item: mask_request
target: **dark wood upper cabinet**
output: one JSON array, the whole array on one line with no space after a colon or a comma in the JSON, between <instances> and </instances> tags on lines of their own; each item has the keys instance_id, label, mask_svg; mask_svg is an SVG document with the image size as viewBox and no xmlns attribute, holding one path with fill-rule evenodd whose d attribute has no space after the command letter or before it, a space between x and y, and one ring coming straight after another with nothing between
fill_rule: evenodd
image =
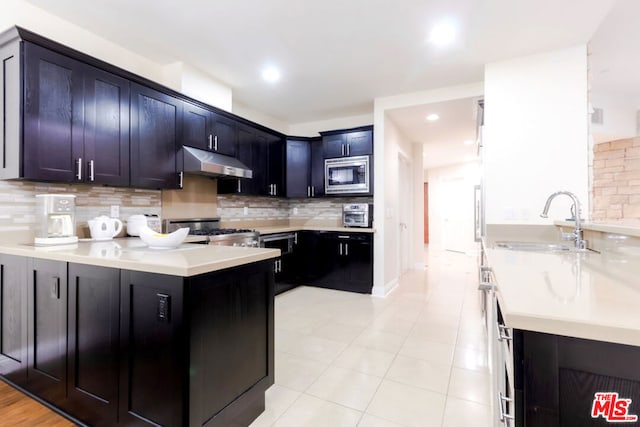
<instances>
[{"instance_id":1,"label":"dark wood upper cabinet","mask_svg":"<svg viewBox=\"0 0 640 427\"><path fill-rule=\"evenodd\" d=\"M24 95L23 99L24 111L24 177L28 179L64 182L74 182L82 179L83 135L84 109L83 78L83 63L30 43L24 43Z\"/></svg>"},{"instance_id":2,"label":"dark wood upper cabinet","mask_svg":"<svg viewBox=\"0 0 640 427\"><path fill-rule=\"evenodd\" d=\"M368 155L373 155L373 126L365 126L357 128L324 132L320 132L322 136L324 157L329 158Z\"/></svg>"},{"instance_id":3,"label":"dark wood upper cabinet","mask_svg":"<svg viewBox=\"0 0 640 427\"><path fill-rule=\"evenodd\" d=\"M287 138L286 143L286 196L290 198L301 198L318 197L324 195L324 167L322 145L320 138Z\"/></svg>"},{"instance_id":4,"label":"dark wood upper cabinet","mask_svg":"<svg viewBox=\"0 0 640 427\"><path fill-rule=\"evenodd\" d=\"M201 149L231 156L236 156L237 152L238 136L238 131L236 122L213 111L192 103L184 101L183 126L183 133L182 144L195 147Z\"/></svg>"},{"instance_id":5,"label":"dark wood upper cabinet","mask_svg":"<svg viewBox=\"0 0 640 427\"><path fill-rule=\"evenodd\" d=\"M64 182L82 182L113 185L129 185L129 84L128 80L25 41L24 94L24 177L29 179Z\"/></svg>"},{"instance_id":6,"label":"dark wood upper cabinet","mask_svg":"<svg viewBox=\"0 0 640 427\"><path fill-rule=\"evenodd\" d=\"M183 102L177 98L139 84L131 83L131 186L143 188L162 189L179 188L179 179L176 161L176 144L181 133L182 115Z\"/></svg>"}]
</instances>

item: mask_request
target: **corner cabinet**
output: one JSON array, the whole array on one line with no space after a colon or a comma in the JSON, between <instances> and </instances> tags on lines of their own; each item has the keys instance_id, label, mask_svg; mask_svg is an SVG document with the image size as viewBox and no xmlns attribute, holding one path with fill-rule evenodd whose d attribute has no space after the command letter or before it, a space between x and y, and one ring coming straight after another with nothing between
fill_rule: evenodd
<instances>
[{"instance_id":1,"label":"corner cabinet","mask_svg":"<svg viewBox=\"0 0 640 427\"><path fill-rule=\"evenodd\" d=\"M148 87L131 83L131 186L140 188L163 189L172 189L180 188L180 178L177 170L176 143L182 130L182 101L169 95Z\"/></svg>"},{"instance_id":2,"label":"corner cabinet","mask_svg":"<svg viewBox=\"0 0 640 427\"><path fill-rule=\"evenodd\" d=\"M28 179L63 182L78 182L115 185L129 185L129 82L125 79L28 42L24 42L24 89L23 93L24 123L24 140L23 177Z\"/></svg>"},{"instance_id":3,"label":"corner cabinet","mask_svg":"<svg viewBox=\"0 0 640 427\"><path fill-rule=\"evenodd\" d=\"M264 393L274 382L274 274L272 261L268 260L191 277L181 277L5 255L0 254L1 283L0 318L0 373L6 381L20 387L76 421L94 426L131 425L176 426L209 426L249 425L264 409Z\"/></svg>"},{"instance_id":4,"label":"corner cabinet","mask_svg":"<svg viewBox=\"0 0 640 427\"><path fill-rule=\"evenodd\" d=\"M320 197L324 195L324 160L322 150L322 143L320 138L299 138L292 137L286 139L286 196L289 198L307 198Z\"/></svg>"}]
</instances>

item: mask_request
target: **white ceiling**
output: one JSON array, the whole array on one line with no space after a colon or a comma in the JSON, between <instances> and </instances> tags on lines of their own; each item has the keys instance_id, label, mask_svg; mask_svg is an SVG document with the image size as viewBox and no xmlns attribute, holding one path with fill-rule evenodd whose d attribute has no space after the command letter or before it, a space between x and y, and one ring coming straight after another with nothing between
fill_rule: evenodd
<instances>
[{"instance_id":1,"label":"white ceiling","mask_svg":"<svg viewBox=\"0 0 640 427\"><path fill-rule=\"evenodd\" d=\"M64 0L26 0L39 7L111 40L160 64L184 61L231 87L234 100L291 124L371 113L374 98L481 81L485 63L588 42L615 0L321 0L180 0L112 0L90 1ZM446 140L458 145L461 136L470 134L468 107L450 105L451 111L462 111L459 119L444 119L436 126L425 128L426 133L420 136L414 132L423 124L400 116L423 118L423 112L407 110L392 116L416 142L426 142L435 151L435 141ZM437 48L426 41L431 27L444 18L457 22L460 36L454 46L444 49ZM268 63L281 67L282 78L276 85L266 83L260 79L261 68ZM439 127L449 129L457 134L444 137Z\"/></svg>"}]
</instances>

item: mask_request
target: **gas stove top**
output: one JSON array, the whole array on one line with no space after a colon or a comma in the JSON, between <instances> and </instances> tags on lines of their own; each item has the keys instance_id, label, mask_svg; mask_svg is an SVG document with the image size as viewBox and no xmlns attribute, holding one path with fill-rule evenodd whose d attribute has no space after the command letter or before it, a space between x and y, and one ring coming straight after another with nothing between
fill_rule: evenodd
<instances>
[{"instance_id":1,"label":"gas stove top","mask_svg":"<svg viewBox=\"0 0 640 427\"><path fill-rule=\"evenodd\" d=\"M215 245L257 247L259 246L259 233L253 230L248 229L220 228L220 218L207 218L203 219L173 219L164 221L164 226L165 232L169 233L183 227L190 227L189 235L196 236L203 236L203 243Z\"/></svg>"}]
</instances>

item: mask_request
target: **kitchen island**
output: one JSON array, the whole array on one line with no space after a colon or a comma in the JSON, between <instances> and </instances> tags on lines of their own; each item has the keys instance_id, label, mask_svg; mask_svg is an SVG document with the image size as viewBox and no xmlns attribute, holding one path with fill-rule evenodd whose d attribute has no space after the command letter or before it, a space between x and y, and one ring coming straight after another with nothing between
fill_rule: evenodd
<instances>
[{"instance_id":1,"label":"kitchen island","mask_svg":"<svg viewBox=\"0 0 640 427\"><path fill-rule=\"evenodd\" d=\"M633 247L610 252L576 252L526 251L503 249L486 249L486 259L493 276L492 281L495 285L491 321L488 329L490 337L489 347L493 368L495 398L493 402L497 419L505 417L505 413L515 416L515 425L537 426L600 425L612 420L619 422L629 415L628 422L640 413L640 369L637 362L640 358L640 283L637 278L640 271L638 253ZM615 402L612 392L620 399L630 399L625 414L612 412ZM595 394L608 393L608 400L600 400Z\"/></svg>"},{"instance_id":2,"label":"kitchen island","mask_svg":"<svg viewBox=\"0 0 640 427\"><path fill-rule=\"evenodd\" d=\"M99 242L82 242L71 246L43 247L17 243L0 244L1 285L0 328L2 335L0 354L0 373L3 379L79 423L91 425L246 426L264 410L264 392L274 382L273 313L274 286L272 258L279 256L279 250L182 244L178 249L150 250L137 238Z\"/></svg>"}]
</instances>

